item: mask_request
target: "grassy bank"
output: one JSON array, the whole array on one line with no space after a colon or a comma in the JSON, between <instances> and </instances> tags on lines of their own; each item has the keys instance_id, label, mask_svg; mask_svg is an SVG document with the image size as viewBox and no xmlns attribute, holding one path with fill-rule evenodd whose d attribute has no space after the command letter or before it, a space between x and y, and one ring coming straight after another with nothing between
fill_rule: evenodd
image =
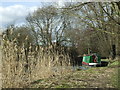
<instances>
[{"instance_id":1,"label":"grassy bank","mask_svg":"<svg viewBox=\"0 0 120 90\"><path fill-rule=\"evenodd\" d=\"M107 67L96 67L90 68L86 70L78 70L71 72L64 76L65 75L61 76L54 76L50 78L44 79L40 79L32 83L31 83L29 87L36 88L117 88L118 84L118 62L117 60L115 61L111 61L113 62L109 63ZM108 61L107 59L106 61Z\"/></svg>"}]
</instances>

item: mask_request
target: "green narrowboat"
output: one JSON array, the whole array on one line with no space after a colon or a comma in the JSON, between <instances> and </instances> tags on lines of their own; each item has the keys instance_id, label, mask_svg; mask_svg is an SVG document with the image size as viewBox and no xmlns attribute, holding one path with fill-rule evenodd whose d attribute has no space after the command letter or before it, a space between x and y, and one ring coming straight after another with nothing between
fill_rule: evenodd
<instances>
[{"instance_id":1,"label":"green narrowboat","mask_svg":"<svg viewBox=\"0 0 120 90\"><path fill-rule=\"evenodd\" d=\"M101 59L99 55L95 53L90 55L85 55L83 56L82 65L90 65L88 66L97 65L101 65Z\"/></svg>"}]
</instances>

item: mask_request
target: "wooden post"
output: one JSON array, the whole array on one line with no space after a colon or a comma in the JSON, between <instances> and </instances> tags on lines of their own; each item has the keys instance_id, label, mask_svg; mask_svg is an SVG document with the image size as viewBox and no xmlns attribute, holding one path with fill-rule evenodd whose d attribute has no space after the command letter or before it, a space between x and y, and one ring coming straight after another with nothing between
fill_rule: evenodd
<instances>
[{"instance_id":1,"label":"wooden post","mask_svg":"<svg viewBox=\"0 0 120 90\"><path fill-rule=\"evenodd\" d=\"M0 90L2 87L2 33L0 31Z\"/></svg>"}]
</instances>

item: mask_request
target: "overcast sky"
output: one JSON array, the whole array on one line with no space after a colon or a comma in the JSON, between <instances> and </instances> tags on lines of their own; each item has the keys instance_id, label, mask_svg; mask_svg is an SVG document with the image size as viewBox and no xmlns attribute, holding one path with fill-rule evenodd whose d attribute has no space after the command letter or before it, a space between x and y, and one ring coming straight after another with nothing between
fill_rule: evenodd
<instances>
[{"instance_id":1,"label":"overcast sky","mask_svg":"<svg viewBox=\"0 0 120 90\"><path fill-rule=\"evenodd\" d=\"M42 5L47 3L48 4L52 2L53 4L53 2L57 2L58 6L64 6L64 2L75 2L77 1L82 2L80 1L84 2L89 1L91 0L0 0L0 31L2 27L3 28L4 28L12 24L21 25L25 23L25 17L29 14L27 13L31 13L39 7L42 7Z\"/></svg>"},{"instance_id":2,"label":"overcast sky","mask_svg":"<svg viewBox=\"0 0 120 90\"><path fill-rule=\"evenodd\" d=\"M53 1L51 0L47 0L43 2L40 2L43 0L33 0L35 1L29 0L29 2L25 0L24 1L24 2L19 0L15 1L16 0L12 1L14 0L1 0L0 7L0 28L4 28L12 24L19 25L21 25L25 23L25 17L30 13L31 13L39 7L42 7L42 5L52 3L49 1ZM57 2L59 6L62 6L64 4L63 0L58 0ZM55 2L54 0L53 2Z\"/></svg>"}]
</instances>

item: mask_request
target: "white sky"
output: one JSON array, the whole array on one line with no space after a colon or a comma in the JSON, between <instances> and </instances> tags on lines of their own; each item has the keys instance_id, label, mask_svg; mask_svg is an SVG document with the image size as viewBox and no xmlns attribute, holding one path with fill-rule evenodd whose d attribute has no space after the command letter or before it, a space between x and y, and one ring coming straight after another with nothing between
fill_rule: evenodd
<instances>
[{"instance_id":1,"label":"white sky","mask_svg":"<svg viewBox=\"0 0 120 90\"><path fill-rule=\"evenodd\" d=\"M21 25L25 23L25 17L30 13L31 13L39 7L41 7L41 5L46 3L48 4L51 2L13 2L10 0L5 1L7 0L3 0L1 4L0 2L0 28L4 28L12 24ZM60 7L62 7L64 5L64 1L62 0L60 0L57 2ZM7 2L10 1L12 2ZM16 0L18 1L20 0Z\"/></svg>"},{"instance_id":2,"label":"white sky","mask_svg":"<svg viewBox=\"0 0 120 90\"><path fill-rule=\"evenodd\" d=\"M15 24L20 25L24 23L25 22L25 18L28 14L29 13L33 12L35 10L39 7L42 7L40 6L44 3L50 4L49 3L53 2L57 2L59 7L60 7L64 6L64 2L73 2L80 1L78 2L85 1L91 1L89 0L0 0L0 28L4 28L10 25L11 24Z\"/></svg>"},{"instance_id":3,"label":"white sky","mask_svg":"<svg viewBox=\"0 0 120 90\"><path fill-rule=\"evenodd\" d=\"M6 7L0 6L0 22L2 26L0 27L8 26L6 25L18 23L23 23L25 19L25 16L29 15L27 14L31 12L32 12L37 9L37 6L29 7L22 5L11 5L13 6L8 6Z\"/></svg>"}]
</instances>

